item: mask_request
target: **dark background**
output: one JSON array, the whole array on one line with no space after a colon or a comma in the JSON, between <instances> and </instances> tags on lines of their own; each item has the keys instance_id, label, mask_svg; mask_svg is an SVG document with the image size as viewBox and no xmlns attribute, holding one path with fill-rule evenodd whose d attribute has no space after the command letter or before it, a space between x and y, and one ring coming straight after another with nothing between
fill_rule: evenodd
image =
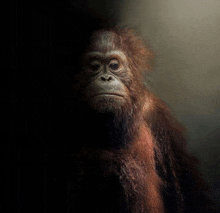
<instances>
[{"instance_id":1,"label":"dark background","mask_svg":"<svg viewBox=\"0 0 220 213\"><path fill-rule=\"evenodd\" d=\"M83 49L83 41L91 30L95 30L98 26L108 24L133 27L139 31L156 52L155 65L154 71L150 75L150 86L170 107L176 116L186 127L189 139L188 146L191 152L201 160L200 169L210 186L210 197L220 204L220 182L219 178L220 170L220 97L220 24L220 2L213 0L191 0L119 1L84 1L69 1L33 2L25 3L21 1L10 3L4 8L8 15L2 19L2 27L5 31L2 42L3 64L6 71L6 81L1 82L4 87L2 116L4 124L2 145L3 163L3 176L2 180L4 193L2 207L10 212L14 209L24 212L31 208L33 212L43 212L40 204L49 203L48 211L53 209L52 204L59 202L61 210L65 205L66 199L61 195L57 201L55 190L54 197L45 193L52 188L56 188L58 192L66 193L66 184L61 175L53 168L60 167L59 162L50 165L49 155L57 155L57 150L51 153L50 149L55 147L53 143L45 144L43 139L38 136L43 132L49 138L55 137L53 127L47 118L47 113L53 103L50 98L66 102L72 95L69 83L64 77L66 73L77 70L77 56Z\"/></svg>"}]
</instances>

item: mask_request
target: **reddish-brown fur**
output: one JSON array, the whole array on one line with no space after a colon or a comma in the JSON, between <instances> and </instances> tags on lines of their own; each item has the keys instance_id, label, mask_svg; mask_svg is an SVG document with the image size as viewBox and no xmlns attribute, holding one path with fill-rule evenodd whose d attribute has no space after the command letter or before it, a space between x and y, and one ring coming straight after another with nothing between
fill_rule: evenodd
<instances>
[{"instance_id":1,"label":"reddish-brown fur","mask_svg":"<svg viewBox=\"0 0 220 213\"><path fill-rule=\"evenodd\" d=\"M128 88L127 103L119 109L115 110L115 116L110 126L111 128L105 127L105 123L98 123L103 120L93 115L87 116L85 108L90 112L89 106L81 109L85 117L83 121L84 129L88 130L87 137L91 136L102 145L115 131L108 133L112 130L112 124L116 130L121 124L125 130L123 137L119 141L124 140L126 145L119 149L110 149L94 148L89 144L93 142L82 135L80 143L86 141L82 146L82 151L73 154L73 159L79 162L77 172L78 177L88 178L88 180L93 182L89 188L95 192L102 189L105 182L115 176L122 187L123 198L127 206L123 212L142 213L160 213L173 212L177 213L214 212L211 203L204 193L205 185L196 168L196 160L186 151L186 139L183 127L174 119L165 103L157 98L143 86L142 81L144 72L151 69L150 61L153 59L153 53L144 43L141 37L137 36L132 29L112 29L108 30L102 30L94 33L86 52L93 50L96 51L122 50L127 58L129 67L126 76L121 77L121 81L123 81ZM80 90L83 90L85 77L78 77L79 82L82 86ZM109 210L110 206L106 205L106 212L120 212L120 210ZM98 199L107 196L109 192L104 190ZM110 46L106 46L105 36L107 35ZM93 127L93 120L97 121L97 127ZM81 184L82 189L87 189L86 184ZM96 177L103 177L102 182ZM87 140L90 147L87 147ZM90 211L96 211L94 208ZM103 106L95 106L98 108ZM104 132L102 136L100 133Z\"/></svg>"},{"instance_id":2,"label":"reddish-brown fur","mask_svg":"<svg viewBox=\"0 0 220 213\"><path fill-rule=\"evenodd\" d=\"M161 196L161 186L162 182L156 171L155 163L154 158L154 145L152 136L150 130L146 127L144 123L140 126L140 134L135 144L132 145L129 149L125 161L126 161L125 165L128 169L126 170L129 171L124 179L133 180L135 181L131 183L131 191L126 194L131 194L135 191L137 192L136 197L132 198L136 200L135 212L144 212L146 211L154 213L163 213L164 209L163 202Z\"/></svg>"}]
</instances>

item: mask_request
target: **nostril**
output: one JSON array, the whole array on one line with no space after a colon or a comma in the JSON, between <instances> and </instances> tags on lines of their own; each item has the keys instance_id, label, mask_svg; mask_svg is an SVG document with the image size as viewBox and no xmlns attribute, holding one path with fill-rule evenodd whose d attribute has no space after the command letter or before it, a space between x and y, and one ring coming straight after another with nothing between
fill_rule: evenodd
<instances>
[{"instance_id":1,"label":"nostril","mask_svg":"<svg viewBox=\"0 0 220 213\"><path fill-rule=\"evenodd\" d=\"M110 76L102 76L100 77L102 81L111 81L113 78Z\"/></svg>"},{"instance_id":2,"label":"nostril","mask_svg":"<svg viewBox=\"0 0 220 213\"><path fill-rule=\"evenodd\" d=\"M102 76L101 75L101 80L106 81L106 78Z\"/></svg>"},{"instance_id":3,"label":"nostril","mask_svg":"<svg viewBox=\"0 0 220 213\"><path fill-rule=\"evenodd\" d=\"M109 81L112 80L112 77L110 76L109 75L107 80Z\"/></svg>"}]
</instances>

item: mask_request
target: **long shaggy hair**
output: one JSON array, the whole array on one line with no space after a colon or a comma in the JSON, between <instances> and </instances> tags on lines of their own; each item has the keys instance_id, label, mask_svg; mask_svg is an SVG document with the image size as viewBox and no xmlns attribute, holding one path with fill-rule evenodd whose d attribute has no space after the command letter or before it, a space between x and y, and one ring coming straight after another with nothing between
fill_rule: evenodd
<instances>
[{"instance_id":1,"label":"long shaggy hair","mask_svg":"<svg viewBox=\"0 0 220 213\"><path fill-rule=\"evenodd\" d=\"M106 208L116 205L113 197L107 199L111 191L119 195L118 202L122 202L121 207L106 211L109 212L120 212L120 208L126 212L139 213L169 213L173 212L177 213L214 212L214 206L205 194L206 186L197 169L197 160L187 152L186 145L186 138L184 129L171 114L169 109L163 101L157 98L143 86L142 81L144 72L152 69L150 61L153 59L153 52L145 43L141 37L136 35L132 29L118 29L99 30L92 35L86 51L99 51L120 50L126 55L128 67L126 67L125 72L119 76L120 80L126 85L127 91L126 104L119 107L117 102L112 102L109 107L104 101L103 103L104 107L97 105L95 110L90 108L86 101L82 102L83 107L78 110L82 116L79 120L79 128L75 131L75 135L87 129L87 137L81 134L79 144L81 144L81 151L72 153L72 162L76 162L72 171L81 191L75 192L79 194L86 192L82 195L85 196L90 192L96 194L96 191L101 191L97 199L101 199L100 203L106 204ZM83 75L77 79L83 92L84 85L84 79L87 78ZM73 198L71 206L77 205ZM90 199L94 195L90 194ZM83 125L84 129L80 129Z\"/></svg>"}]
</instances>

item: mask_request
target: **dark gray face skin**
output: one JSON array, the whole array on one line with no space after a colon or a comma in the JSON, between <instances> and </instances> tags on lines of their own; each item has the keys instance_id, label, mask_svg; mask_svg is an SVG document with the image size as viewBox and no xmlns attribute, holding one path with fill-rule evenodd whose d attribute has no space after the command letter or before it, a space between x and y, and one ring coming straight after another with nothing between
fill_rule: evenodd
<instances>
[{"instance_id":1,"label":"dark gray face skin","mask_svg":"<svg viewBox=\"0 0 220 213\"><path fill-rule=\"evenodd\" d=\"M123 83L120 79L120 74L125 71L124 70L124 63L126 58L125 58L124 54L120 51L114 51L106 54L98 52L94 52L88 53L86 57L87 59L87 71L93 75L92 80L87 87L87 97L93 98L96 96L109 96L124 97L126 94L126 89Z\"/></svg>"},{"instance_id":2,"label":"dark gray face skin","mask_svg":"<svg viewBox=\"0 0 220 213\"><path fill-rule=\"evenodd\" d=\"M126 76L128 79L130 71L129 71L127 59L125 55L122 51L118 50L100 51L93 51L89 52L84 55L83 70L84 74L89 77L88 83L85 89L84 94L91 107L97 109L101 112L111 112L117 110L121 110L122 107L130 103L129 90L121 79ZM110 46L109 41L105 45Z\"/></svg>"}]
</instances>

